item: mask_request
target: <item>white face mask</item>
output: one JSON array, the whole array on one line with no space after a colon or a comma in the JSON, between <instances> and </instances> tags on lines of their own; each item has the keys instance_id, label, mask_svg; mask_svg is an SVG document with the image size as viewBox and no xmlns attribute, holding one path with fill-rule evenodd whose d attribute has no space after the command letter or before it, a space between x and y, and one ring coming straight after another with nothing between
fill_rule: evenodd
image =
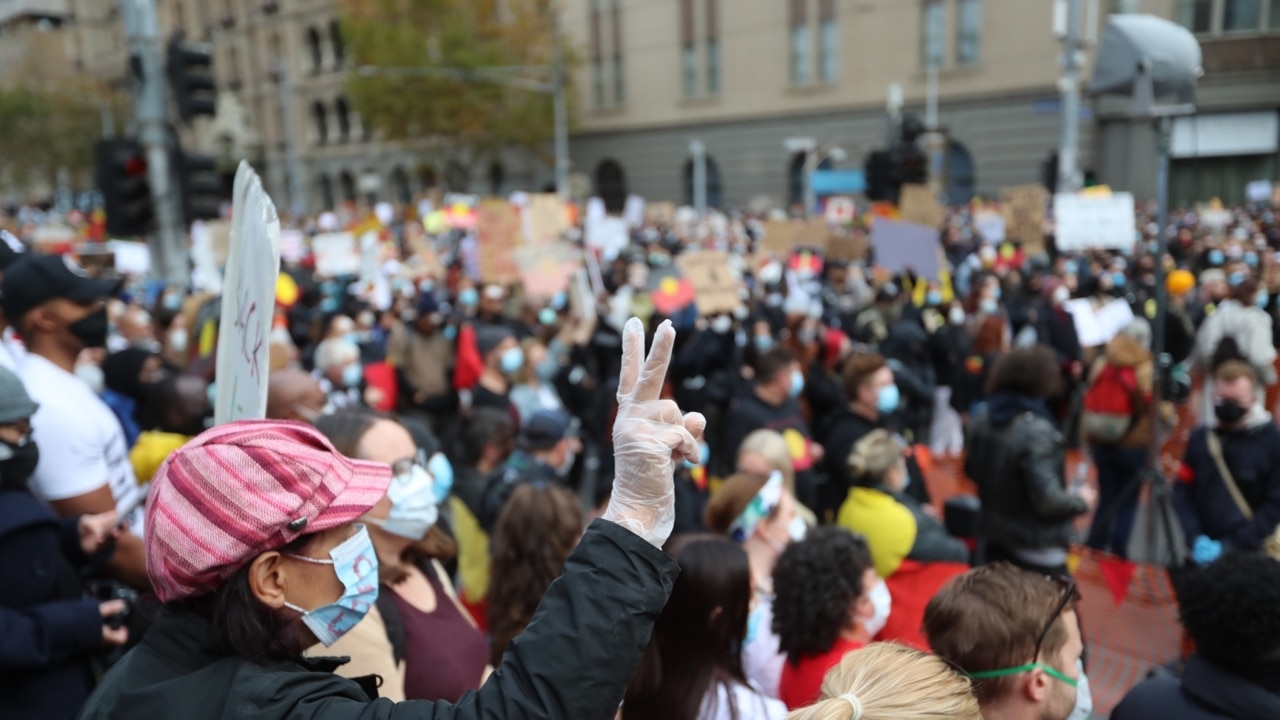
<instances>
[{"instance_id":1,"label":"white face mask","mask_svg":"<svg viewBox=\"0 0 1280 720\"><path fill-rule=\"evenodd\" d=\"M1079 682L1076 688L1076 701L1073 711L1065 720L1089 720L1092 714L1093 708L1092 696L1088 678L1084 671L1083 662L1081 659L1078 663L1079 673Z\"/></svg>"},{"instance_id":2,"label":"white face mask","mask_svg":"<svg viewBox=\"0 0 1280 720\"><path fill-rule=\"evenodd\" d=\"M732 319L727 316L719 316L711 321L710 326L713 332L719 334L728 333L732 328Z\"/></svg>"},{"instance_id":3,"label":"white face mask","mask_svg":"<svg viewBox=\"0 0 1280 720\"><path fill-rule=\"evenodd\" d=\"M864 626L869 636L873 638L884 628L891 613L892 597L886 583L882 579L868 593L874 609L872 617L864 622Z\"/></svg>"},{"instance_id":4,"label":"white face mask","mask_svg":"<svg viewBox=\"0 0 1280 720\"><path fill-rule=\"evenodd\" d=\"M75 375L88 385L93 392L98 395L102 394L105 388L105 378L102 368L96 364L87 363L75 367Z\"/></svg>"},{"instance_id":5,"label":"white face mask","mask_svg":"<svg viewBox=\"0 0 1280 720\"><path fill-rule=\"evenodd\" d=\"M188 343L188 334L186 328L178 328L171 331L168 336L168 341L170 349L174 352L179 354L183 354L187 351Z\"/></svg>"},{"instance_id":6,"label":"white face mask","mask_svg":"<svg viewBox=\"0 0 1280 720\"><path fill-rule=\"evenodd\" d=\"M393 477L387 494L392 503L392 509L386 519L366 517L366 521L378 526L388 533L415 541L422 540L430 529L437 522L439 513L435 495L433 477L422 467L415 463L409 471Z\"/></svg>"},{"instance_id":7,"label":"white face mask","mask_svg":"<svg viewBox=\"0 0 1280 720\"><path fill-rule=\"evenodd\" d=\"M808 527L803 518L797 515L788 525L788 532L791 542L796 543L803 541L807 535Z\"/></svg>"}]
</instances>

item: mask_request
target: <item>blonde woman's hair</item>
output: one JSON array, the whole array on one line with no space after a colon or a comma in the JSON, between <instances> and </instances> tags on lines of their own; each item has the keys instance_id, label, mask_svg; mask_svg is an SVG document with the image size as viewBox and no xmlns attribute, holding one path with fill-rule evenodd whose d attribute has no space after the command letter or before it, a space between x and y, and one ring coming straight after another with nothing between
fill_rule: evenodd
<instances>
[{"instance_id":1,"label":"blonde woman's hair","mask_svg":"<svg viewBox=\"0 0 1280 720\"><path fill-rule=\"evenodd\" d=\"M794 494L795 490L795 473L791 453L786 440L782 434L772 430L761 429L750 433L743 441L738 449L736 457L740 460L745 453L755 453L761 455L768 462L771 471L776 471L782 473L786 489Z\"/></svg>"},{"instance_id":2,"label":"blonde woman's hair","mask_svg":"<svg viewBox=\"0 0 1280 720\"><path fill-rule=\"evenodd\" d=\"M527 385L532 383L537 379L536 374L537 369L529 359L533 348L544 345L540 340L535 337L529 337L520 343L521 348L524 355L525 361L521 368L513 377L513 383L519 385Z\"/></svg>"},{"instance_id":3,"label":"blonde woman's hair","mask_svg":"<svg viewBox=\"0 0 1280 720\"><path fill-rule=\"evenodd\" d=\"M878 429L871 432L858 441L847 460L848 466L854 485L865 487L875 487L883 482L885 474L903 461L903 444L893 435L884 429Z\"/></svg>"},{"instance_id":4,"label":"blonde woman's hair","mask_svg":"<svg viewBox=\"0 0 1280 720\"><path fill-rule=\"evenodd\" d=\"M786 720L982 720L978 702L973 694L970 681L938 657L906 646L890 643L874 643L848 654L825 676L819 701L810 707L791 712Z\"/></svg>"}]
</instances>

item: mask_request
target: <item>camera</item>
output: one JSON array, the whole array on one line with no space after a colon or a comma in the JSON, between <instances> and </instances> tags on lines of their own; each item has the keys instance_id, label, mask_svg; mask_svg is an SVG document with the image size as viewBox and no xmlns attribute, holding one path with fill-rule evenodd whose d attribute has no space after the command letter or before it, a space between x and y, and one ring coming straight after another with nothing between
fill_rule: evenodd
<instances>
[{"instance_id":1,"label":"camera","mask_svg":"<svg viewBox=\"0 0 1280 720\"><path fill-rule=\"evenodd\" d=\"M113 629L117 629L127 624L131 618L137 606L139 594L133 589L114 581L106 580L91 580L86 583L86 592L87 596L101 603L113 600L123 600L125 604L125 610L104 618L103 624Z\"/></svg>"}]
</instances>

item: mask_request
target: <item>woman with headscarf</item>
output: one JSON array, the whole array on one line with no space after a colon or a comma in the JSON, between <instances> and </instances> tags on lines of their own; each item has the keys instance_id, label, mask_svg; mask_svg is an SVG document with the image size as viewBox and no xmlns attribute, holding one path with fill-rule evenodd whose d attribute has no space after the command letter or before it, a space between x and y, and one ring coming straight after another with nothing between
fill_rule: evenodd
<instances>
[{"instance_id":1,"label":"woman with headscarf","mask_svg":"<svg viewBox=\"0 0 1280 720\"><path fill-rule=\"evenodd\" d=\"M142 642L109 671L80 715L87 720L148 717L211 720L232 715L249 720L372 720L446 718L453 720L611 717L616 711L679 570L660 550L674 522L672 478L675 462L694 457L705 420L658 398L675 334L668 325L659 329L647 361L643 361L644 327L634 318L625 327L618 417L614 424L615 474L612 497L603 518L589 528L530 625L487 684L456 703L376 700L376 677L362 683L332 675L333 661L300 659L303 650L318 641L330 646L354 627L377 600L378 559L364 525L358 523L387 493L392 471L386 464L344 458L312 427L289 422L239 421L211 429L171 456L154 481L148 507L147 568L163 607Z\"/></svg>"}]
</instances>

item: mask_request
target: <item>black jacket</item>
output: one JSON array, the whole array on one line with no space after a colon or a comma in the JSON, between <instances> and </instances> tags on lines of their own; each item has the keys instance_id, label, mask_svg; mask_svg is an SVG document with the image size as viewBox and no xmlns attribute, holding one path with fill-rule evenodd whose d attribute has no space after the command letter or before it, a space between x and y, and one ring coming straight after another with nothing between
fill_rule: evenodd
<instances>
[{"instance_id":1,"label":"black jacket","mask_svg":"<svg viewBox=\"0 0 1280 720\"><path fill-rule=\"evenodd\" d=\"M965 472L978 486L982 507L983 540L1008 549L1031 549L1066 548L1072 542L1072 519L1089 511L1083 500L1067 493L1064 483L1065 441L1042 403L1020 396L1002 394L995 397L973 417L966 442Z\"/></svg>"},{"instance_id":2,"label":"black jacket","mask_svg":"<svg viewBox=\"0 0 1280 720\"><path fill-rule=\"evenodd\" d=\"M92 656L101 649L103 624L97 601L83 598L74 566L87 562L79 543L76 518L60 520L42 503L24 490L0 490L0 718L7 720L54 720L73 717L93 688Z\"/></svg>"},{"instance_id":3,"label":"black jacket","mask_svg":"<svg viewBox=\"0 0 1280 720\"><path fill-rule=\"evenodd\" d=\"M1259 550L1263 542L1280 524L1280 428L1264 413L1260 412L1247 429L1218 432L1224 461L1254 515L1251 520L1246 518L1232 497L1208 449L1206 428L1198 428L1190 436L1174 490L1175 505L1189 544L1202 534L1236 549Z\"/></svg>"},{"instance_id":4,"label":"black jacket","mask_svg":"<svg viewBox=\"0 0 1280 720\"><path fill-rule=\"evenodd\" d=\"M139 646L112 669L86 705L82 720L177 718L187 720L399 720L448 718L458 720L544 718L612 718L650 637L654 621L667 600L678 569L675 562L632 533L604 520L593 523L566 563L564 574L552 584L527 630L512 644L499 668L479 691L468 693L457 703L413 701L397 704L385 699L371 701L360 683L325 672L314 663L281 662L264 666L217 653L211 627L198 616L166 607Z\"/></svg>"},{"instance_id":5,"label":"black jacket","mask_svg":"<svg viewBox=\"0 0 1280 720\"><path fill-rule=\"evenodd\" d=\"M1112 712L1110 720L1273 720L1280 717L1280 696L1265 689L1198 656L1192 656L1187 662L1181 678L1162 670L1133 688Z\"/></svg>"}]
</instances>

